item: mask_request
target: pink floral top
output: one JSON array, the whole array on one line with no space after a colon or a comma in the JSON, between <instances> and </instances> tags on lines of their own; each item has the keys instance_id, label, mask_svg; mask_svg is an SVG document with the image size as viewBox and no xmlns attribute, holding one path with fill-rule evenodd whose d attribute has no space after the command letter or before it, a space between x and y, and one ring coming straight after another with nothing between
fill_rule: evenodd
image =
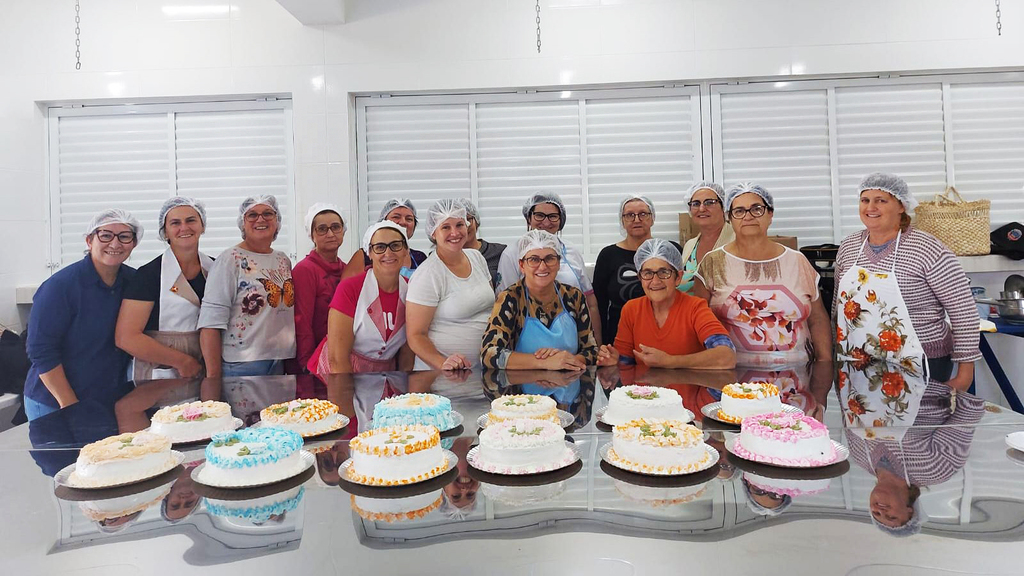
<instances>
[{"instance_id":1,"label":"pink floral top","mask_svg":"<svg viewBox=\"0 0 1024 576\"><path fill-rule=\"evenodd\" d=\"M807 362L813 357L807 322L811 309L811 303L820 297L818 287L819 276L806 258L800 253L788 248L778 257L764 261L749 261L730 254L722 247L707 254L698 267L697 275L711 295L709 303L711 309L725 327L736 347L738 364L749 366L766 366Z\"/></svg>"}]
</instances>

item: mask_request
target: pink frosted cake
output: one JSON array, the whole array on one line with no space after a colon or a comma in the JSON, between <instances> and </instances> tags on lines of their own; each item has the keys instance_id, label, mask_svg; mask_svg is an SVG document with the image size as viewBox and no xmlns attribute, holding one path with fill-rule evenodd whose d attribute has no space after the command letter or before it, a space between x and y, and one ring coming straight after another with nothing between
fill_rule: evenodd
<instances>
[{"instance_id":1,"label":"pink frosted cake","mask_svg":"<svg viewBox=\"0 0 1024 576\"><path fill-rule=\"evenodd\" d=\"M821 493L830 487L830 479L814 479L810 480L798 479L786 479L770 478L749 472L744 472L743 477L748 483L764 491L778 495L794 497L811 495Z\"/></svg>"},{"instance_id":2,"label":"pink frosted cake","mask_svg":"<svg viewBox=\"0 0 1024 576\"><path fill-rule=\"evenodd\" d=\"M753 416L743 419L740 433L731 451L743 459L769 464L790 467L813 467L830 465L836 461L836 452L828 433L827 427L816 420L801 414L785 413L773 413Z\"/></svg>"}]
</instances>

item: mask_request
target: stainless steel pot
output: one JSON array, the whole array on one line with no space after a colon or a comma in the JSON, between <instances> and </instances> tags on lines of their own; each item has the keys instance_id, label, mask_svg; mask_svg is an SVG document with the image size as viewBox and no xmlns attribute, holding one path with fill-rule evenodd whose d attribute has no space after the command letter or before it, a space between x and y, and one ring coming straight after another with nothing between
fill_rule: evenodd
<instances>
[{"instance_id":1,"label":"stainless steel pot","mask_svg":"<svg viewBox=\"0 0 1024 576\"><path fill-rule=\"evenodd\" d=\"M987 304L995 306L1000 317L1006 320L1016 322L1024 322L1024 298L1010 299L989 299L983 298L975 300L979 303Z\"/></svg>"}]
</instances>

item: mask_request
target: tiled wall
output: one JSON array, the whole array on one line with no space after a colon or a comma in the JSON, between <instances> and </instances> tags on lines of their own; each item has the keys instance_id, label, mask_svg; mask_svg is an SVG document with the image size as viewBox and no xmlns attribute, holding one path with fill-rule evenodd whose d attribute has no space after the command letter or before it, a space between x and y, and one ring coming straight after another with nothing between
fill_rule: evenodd
<instances>
[{"instance_id":1,"label":"tiled wall","mask_svg":"<svg viewBox=\"0 0 1024 576\"><path fill-rule=\"evenodd\" d=\"M14 303L14 286L36 284L46 277L45 117L35 102L60 99L131 98L275 92L293 93L296 152L296 186L300 210L321 199L349 204L349 93L354 91L447 90L881 71L1024 66L1024 0L1002 0L1003 35L996 38L993 3L971 0L542 0L542 53L537 55L533 0L348 0L347 24L329 27L303 27L274 0L90 0L82 2L82 71L74 71L74 0L5 0L0 7L0 246L0 323L20 325Z\"/></svg>"}]
</instances>

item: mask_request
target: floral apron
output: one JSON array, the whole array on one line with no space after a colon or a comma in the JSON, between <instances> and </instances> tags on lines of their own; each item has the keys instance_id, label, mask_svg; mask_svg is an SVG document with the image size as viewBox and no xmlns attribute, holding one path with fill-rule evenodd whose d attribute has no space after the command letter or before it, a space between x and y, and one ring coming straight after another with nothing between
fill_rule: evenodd
<instances>
[{"instance_id":1,"label":"floral apron","mask_svg":"<svg viewBox=\"0 0 1024 576\"><path fill-rule=\"evenodd\" d=\"M861 370L853 370L851 362L841 362L839 368L839 392L845 425L855 434L867 440L878 439L901 440L906 432L914 423L919 412L927 382L924 378L910 374L898 365L875 363Z\"/></svg>"},{"instance_id":2,"label":"floral apron","mask_svg":"<svg viewBox=\"0 0 1024 576\"><path fill-rule=\"evenodd\" d=\"M892 256L893 264L887 273L875 273L855 264L844 274L839 283L836 335L838 357L849 362L849 370L839 370L840 393L850 416L867 419L869 409L872 413L870 419L862 423L868 426L908 426L912 424L928 378L928 363L922 344L915 331L895 274L895 264L901 238L899 232ZM857 259L868 243L866 237Z\"/></svg>"}]
</instances>

